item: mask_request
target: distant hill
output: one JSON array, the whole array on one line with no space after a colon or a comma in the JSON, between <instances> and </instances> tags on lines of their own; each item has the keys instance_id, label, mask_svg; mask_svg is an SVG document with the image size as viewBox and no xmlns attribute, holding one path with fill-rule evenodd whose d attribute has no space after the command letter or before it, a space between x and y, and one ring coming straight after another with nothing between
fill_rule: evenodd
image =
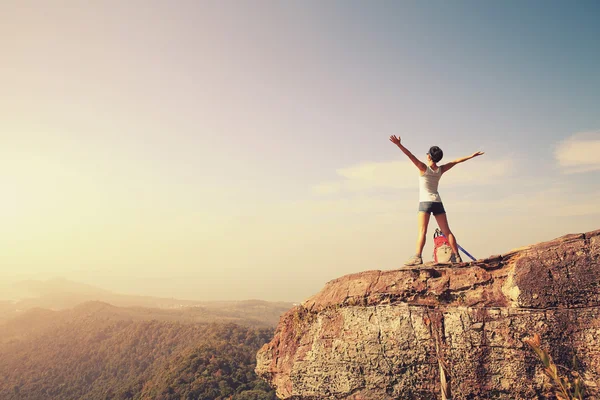
<instances>
[{"instance_id":1,"label":"distant hill","mask_svg":"<svg viewBox=\"0 0 600 400\"><path fill-rule=\"evenodd\" d=\"M92 301L99 301L121 307L129 308L129 312L145 316L146 319L175 320L190 322L232 322L255 326L275 326L279 321L279 317L286 311L293 307L293 303L285 302L269 302L260 300L207 302L145 296L126 295L116 293L85 284L64 279L52 279L47 281L27 280L4 286L0 291L3 299L0 303L0 323L16 316L20 312L36 308L59 310L72 308L80 304Z\"/></svg>"},{"instance_id":2,"label":"distant hill","mask_svg":"<svg viewBox=\"0 0 600 400\"><path fill-rule=\"evenodd\" d=\"M5 342L19 336L42 332L58 325L65 324L70 321L91 318L95 320L101 319L109 321L151 321L178 322L184 324L232 323L246 326L257 327L273 327L267 320L252 316L253 309L265 306L248 302L249 315L243 316L242 311L246 302L229 310L222 306L216 306L214 310L203 307L190 307L174 310L139 307L118 307L104 302L92 301L80 304L73 308L55 311L37 307L22 311L10 313L11 317L0 322L0 343ZM260 309L253 314L260 315Z\"/></svg>"},{"instance_id":3,"label":"distant hill","mask_svg":"<svg viewBox=\"0 0 600 400\"><path fill-rule=\"evenodd\" d=\"M164 320L147 320L146 309L137 312L135 308L118 307L102 302L89 302L68 310L54 311L36 308L23 312L0 326L0 398L4 400L69 399L151 399L276 400L274 393L265 383L257 378L254 372L256 351L273 336L273 328L254 328L231 324L186 323Z\"/></svg>"}]
</instances>

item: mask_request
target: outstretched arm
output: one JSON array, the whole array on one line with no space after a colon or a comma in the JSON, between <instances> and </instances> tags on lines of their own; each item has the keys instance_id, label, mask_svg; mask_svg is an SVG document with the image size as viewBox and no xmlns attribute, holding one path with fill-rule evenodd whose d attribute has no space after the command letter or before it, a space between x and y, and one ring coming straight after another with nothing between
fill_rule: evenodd
<instances>
[{"instance_id":1,"label":"outstretched arm","mask_svg":"<svg viewBox=\"0 0 600 400\"><path fill-rule=\"evenodd\" d=\"M398 146L404 153L422 173L426 171L427 170L427 166L422 162L415 157L410 151L401 144L401 140L400 138L395 136L396 135L392 135L391 137L390 135L390 141Z\"/></svg>"},{"instance_id":2,"label":"outstretched arm","mask_svg":"<svg viewBox=\"0 0 600 400\"><path fill-rule=\"evenodd\" d=\"M464 162L473 158L484 154L484 152L479 151L477 152L472 154L472 155L458 159L441 166L442 170L442 174L449 170L450 169L457 164Z\"/></svg>"}]
</instances>

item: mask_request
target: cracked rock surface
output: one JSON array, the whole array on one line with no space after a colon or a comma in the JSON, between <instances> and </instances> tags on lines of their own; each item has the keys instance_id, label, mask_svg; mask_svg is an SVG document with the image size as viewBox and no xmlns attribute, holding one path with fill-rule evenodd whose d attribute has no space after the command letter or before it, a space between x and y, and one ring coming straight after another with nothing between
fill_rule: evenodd
<instances>
[{"instance_id":1,"label":"cracked rock surface","mask_svg":"<svg viewBox=\"0 0 600 400\"><path fill-rule=\"evenodd\" d=\"M548 378L543 375L541 364L522 339L537 333L541 335L542 345L559 365L571 367L576 356L587 390L587 398L600 400L600 257L600 230L582 234L568 235L551 241L513 250L507 254L460 265L428 265L388 271L369 271L345 276L328 282L323 290L282 316L273 340L258 351L256 373L274 386L280 399L351 399L355 400L430 399L441 398L439 359L446 365L452 399L554 399Z\"/></svg>"}]
</instances>

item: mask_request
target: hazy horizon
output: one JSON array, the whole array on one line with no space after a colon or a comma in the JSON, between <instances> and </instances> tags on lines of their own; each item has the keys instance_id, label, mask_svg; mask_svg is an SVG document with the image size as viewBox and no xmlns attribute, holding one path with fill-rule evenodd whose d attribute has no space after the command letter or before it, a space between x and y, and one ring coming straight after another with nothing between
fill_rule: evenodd
<instances>
[{"instance_id":1,"label":"hazy horizon","mask_svg":"<svg viewBox=\"0 0 600 400\"><path fill-rule=\"evenodd\" d=\"M173 296L158 296L152 293L137 292L123 292L111 290L97 285L76 281L63 277L58 276L45 279L39 279L35 278L25 279L19 279L4 281L0 284L0 301L19 301L38 298L45 295L62 295L66 296L73 295L73 305L83 302L98 301L105 302L112 304L112 300L104 297L111 295L130 297L150 297L154 299L159 299L180 300L199 303L240 302L249 302L256 301L274 303L296 303L300 301L271 300L267 300L256 298L250 298L230 300L217 299L189 298ZM44 305L42 301L39 306L43 308L52 308L52 306ZM77 296L83 296L85 299L79 302ZM30 287L26 285L34 285ZM122 306L117 304L112 305Z\"/></svg>"},{"instance_id":2,"label":"hazy horizon","mask_svg":"<svg viewBox=\"0 0 600 400\"><path fill-rule=\"evenodd\" d=\"M238 300L301 301L318 292L329 279L365 270L398 268L414 251L418 189L416 169L387 138L395 134L422 160L430 145L439 145L445 153L442 163L481 150L487 154L454 168L441 181L440 192L458 243L479 259L559 236L600 229L600 73L600 3L595 1L568 2L383 2L163 1L8 1L0 2L0 44L3 50L0 78L0 176L4 192L0 198L0 274L3 282L60 277L117 292L196 300ZM434 221L430 223L424 261L431 260Z\"/></svg>"}]
</instances>

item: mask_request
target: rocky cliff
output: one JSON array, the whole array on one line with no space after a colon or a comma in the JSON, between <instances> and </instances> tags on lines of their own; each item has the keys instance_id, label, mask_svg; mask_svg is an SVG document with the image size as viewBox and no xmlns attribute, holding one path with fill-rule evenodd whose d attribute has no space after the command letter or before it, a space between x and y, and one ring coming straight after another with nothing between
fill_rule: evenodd
<instances>
[{"instance_id":1,"label":"rocky cliff","mask_svg":"<svg viewBox=\"0 0 600 400\"><path fill-rule=\"evenodd\" d=\"M343 399L368 400L441 398L442 380L452 399L553 399L548 377L543 376L541 363L522 340L535 333L541 334L543 348L547 349L557 364L572 368L574 356L583 375L589 398L600 398L600 313L600 230L583 234L568 235L552 241L521 248L499 256L460 265L428 265L383 271L375 270L345 276L327 283L322 291L286 313L281 319L273 340L257 353L257 373L273 386L281 399Z\"/></svg>"}]
</instances>

